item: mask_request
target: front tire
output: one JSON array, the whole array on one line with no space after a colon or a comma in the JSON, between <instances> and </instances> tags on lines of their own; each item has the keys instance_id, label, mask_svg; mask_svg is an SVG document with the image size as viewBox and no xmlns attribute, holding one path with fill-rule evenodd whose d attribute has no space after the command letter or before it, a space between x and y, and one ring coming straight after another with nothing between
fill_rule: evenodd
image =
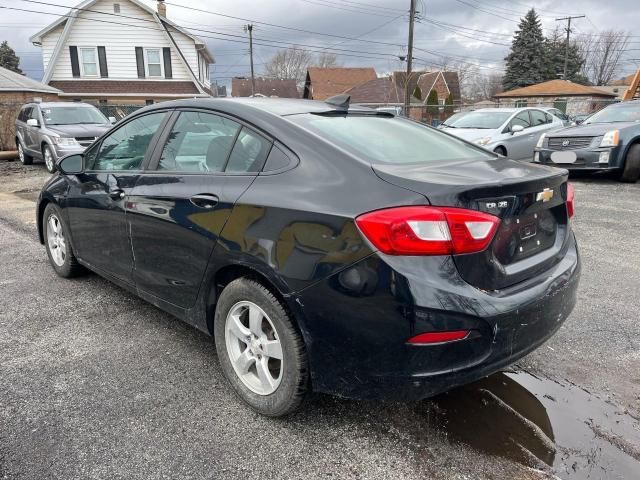
<instances>
[{"instance_id":1,"label":"front tire","mask_svg":"<svg viewBox=\"0 0 640 480\"><path fill-rule=\"evenodd\" d=\"M494 149L494 153L498 154L504 157L506 157L507 153L505 148L500 146Z\"/></svg>"},{"instance_id":2,"label":"front tire","mask_svg":"<svg viewBox=\"0 0 640 480\"><path fill-rule=\"evenodd\" d=\"M53 173L56 171L55 160L53 153L50 146L44 145L42 150L44 162L49 173Z\"/></svg>"},{"instance_id":3,"label":"front tire","mask_svg":"<svg viewBox=\"0 0 640 480\"><path fill-rule=\"evenodd\" d=\"M64 278L70 278L81 274L85 272L84 268L78 263L76 257L74 256L66 226L62 219L61 211L58 207L50 203L46 207L44 212L42 230L44 234L45 246L50 263L58 275Z\"/></svg>"},{"instance_id":4,"label":"front tire","mask_svg":"<svg viewBox=\"0 0 640 480\"><path fill-rule=\"evenodd\" d=\"M19 140L17 145L19 158L21 163L24 165L31 165L33 162L33 157L26 154L25 150L21 142Z\"/></svg>"},{"instance_id":5,"label":"front tire","mask_svg":"<svg viewBox=\"0 0 640 480\"><path fill-rule=\"evenodd\" d=\"M633 144L630 148L625 158L623 170L620 176L620 181L624 182L635 183L640 176L640 144Z\"/></svg>"},{"instance_id":6,"label":"front tire","mask_svg":"<svg viewBox=\"0 0 640 480\"><path fill-rule=\"evenodd\" d=\"M258 282L245 278L240 278L228 284L221 293L216 308L214 323L214 332L217 354L223 373L239 397L255 411L266 416L277 417L284 416L296 410L304 399L309 384L306 354L302 337L295 327L291 318L279 300L266 288Z\"/></svg>"}]
</instances>

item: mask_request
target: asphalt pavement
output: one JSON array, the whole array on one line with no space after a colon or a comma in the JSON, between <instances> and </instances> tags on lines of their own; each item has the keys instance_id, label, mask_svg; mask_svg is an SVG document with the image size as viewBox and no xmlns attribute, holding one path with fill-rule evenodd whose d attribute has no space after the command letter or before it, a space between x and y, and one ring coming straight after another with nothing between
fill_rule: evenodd
<instances>
[{"instance_id":1,"label":"asphalt pavement","mask_svg":"<svg viewBox=\"0 0 640 480\"><path fill-rule=\"evenodd\" d=\"M299 413L281 420L263 418L242 405L224 380L211 338L93 274L72 280L59 279L48 264L44 247L37 242L33 217L33 197L46 176L41 165L27 168L0 160L0 434L0 479L151 478L403 478L469 479L536 478L629 478L629 471L640 472L640 336L637 331L640 314L640 185L627 185L604 179L576 179L577 215L574 224L583 258L583 273L577 308L559 332L537 351L520 361L515 373L494 376L478 384L429 401L406 404L351 401L313 394Z\"/></svg>"}]
</instances>

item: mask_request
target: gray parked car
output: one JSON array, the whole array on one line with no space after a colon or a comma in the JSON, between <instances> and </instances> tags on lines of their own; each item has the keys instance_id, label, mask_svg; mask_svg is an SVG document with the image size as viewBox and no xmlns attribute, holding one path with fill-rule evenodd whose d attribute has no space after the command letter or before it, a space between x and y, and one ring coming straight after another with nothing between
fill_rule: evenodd
<instances>
[{"instance_id":1,"label":"gray parked car","mask_svg":"<svg viewBox=\"0 0 640 480\"><path fill-rule=\"evenodd\" d=\"M562 120L564 126L568 126L571 124L571 120L569 116L565 113L558 109L553 107L549 108L550 107L546 107L542 109Z\"/></svg>"},{"instance_id":2,"label":"gray parked car","mask_svg":"<svg viewBox=\"0 0 640 480\"><path fill-rule=\"evenodd\" d=\"M32 164L34 158L40 159L44 161L49 172L54 172L57 159L69 154L83 152L98 137L108 130L115 121L113 117L108 119L94 106L82 103L56 102L30 103L23 106L16 121L16 144L21 162L26 165Z\"/></svg>"},{"instance_id":3,"label":"gray parked car","mask_svg":"<svg viewBox=\"0 0 640 480\"><path fill-rule=\"evenodd\" d=\"M531 160L533 156L533 150L539 138L543 133L564 127L562 120L549 113L537 108L485 108L468 113L452 123L448 123L442 130L455 136L472 142L496 153L518 160Z\"/></svg>"}]
</instances>

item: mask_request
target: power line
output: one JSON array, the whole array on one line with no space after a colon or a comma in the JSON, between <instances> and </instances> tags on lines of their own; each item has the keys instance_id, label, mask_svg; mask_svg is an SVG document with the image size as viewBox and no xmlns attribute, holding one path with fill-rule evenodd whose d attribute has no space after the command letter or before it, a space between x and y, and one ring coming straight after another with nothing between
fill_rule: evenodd
<instances>
[{"instance_id":1,"label":"power line","mask_svg":"<svg viewBox=\"0 0 640 480\"><path fill-rule=\"evenodd\" d=\"M366 10L359 7L354 7L342 5L337 5L333 3L326 0L300 0L300 1L314 5L326 7L353 13L359 13L367 15L377 16L382 17L391 17L391 15L377 11Z\"/></svg>"}]
</instances>

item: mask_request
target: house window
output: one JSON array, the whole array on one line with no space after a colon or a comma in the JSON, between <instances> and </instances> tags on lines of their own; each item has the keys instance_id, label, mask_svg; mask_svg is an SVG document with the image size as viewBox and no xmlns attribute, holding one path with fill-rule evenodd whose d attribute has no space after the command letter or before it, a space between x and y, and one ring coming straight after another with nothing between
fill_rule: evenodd
<instances>
[{"instance_id":1,"label":"house window","mask_svg":"<svg viewBox=\"0 0 640 480\"><path fill-rule=\"evenodd\" d=\"M145 63L146 73L147 77L162 77L163 75L162 57L160 49L145 49L146 62Z\"/></svg>"},{"instance_id":2,"label":"house window","mask_svg":"<svg viewBox=\"0 0 640 480\"><path fill-rule=\"evenodd\" d=\"M518 108L527 107L527 103L528 103L526 99L515 100L515 107Z\"/></svg>"},{"instance_id":3,"label":"house window","mask_svg":"<svg viewBox=\"0 0 640 480\"><path fill-rule=\"evenodd\" d=\"M80 57L81 75L89 77L98 77L97 57L97 49L94 47L81 47L79 49Z\"/></svg>"},{"instance_id":4,"label":"house window","mask_svg":"<svg viewBox=\"0 0 640 480\"><path fill-rule=\"evenodd\" d=\"M114 3L113 5L113 9L114 13L120 13L120 4L118 3Z\"/></svg>"}]
</instances>

